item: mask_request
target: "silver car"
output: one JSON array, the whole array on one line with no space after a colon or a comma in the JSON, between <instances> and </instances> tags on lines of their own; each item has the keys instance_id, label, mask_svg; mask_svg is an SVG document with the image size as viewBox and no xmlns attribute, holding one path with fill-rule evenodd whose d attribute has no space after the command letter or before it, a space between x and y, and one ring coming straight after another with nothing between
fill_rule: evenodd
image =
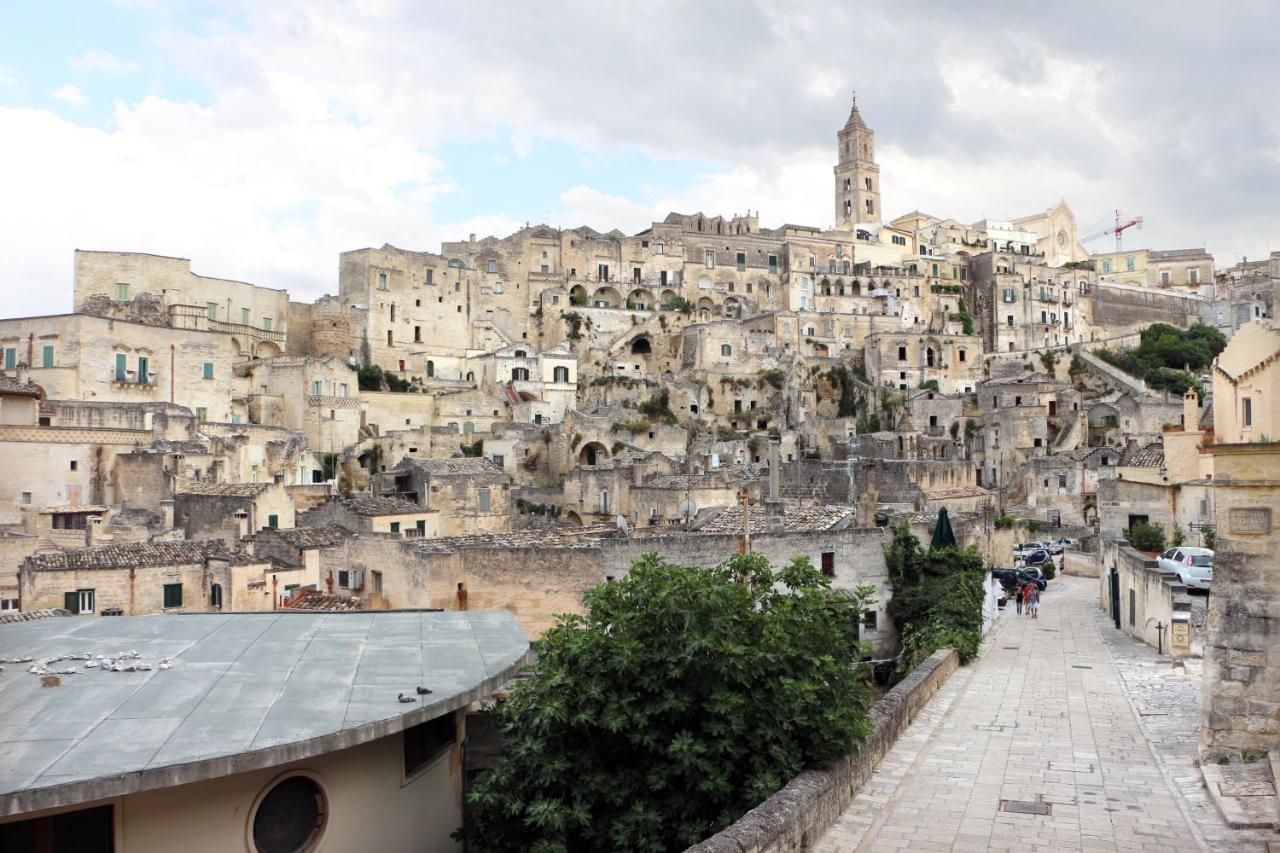
<instances>
[{"instance_id":1,"label":"silver car","mask_svg":"<svg viewBox=\"0 0 1280 853\"><path fill-rule=\"evenodd\" d=\"M1177 574L1181 582L1189 588L1209 590L1212 582L1214 551L1206 548L1181 546L1166 550L1158 557L1158 565L1163 570Z\"/></svg>"}]
</instances>

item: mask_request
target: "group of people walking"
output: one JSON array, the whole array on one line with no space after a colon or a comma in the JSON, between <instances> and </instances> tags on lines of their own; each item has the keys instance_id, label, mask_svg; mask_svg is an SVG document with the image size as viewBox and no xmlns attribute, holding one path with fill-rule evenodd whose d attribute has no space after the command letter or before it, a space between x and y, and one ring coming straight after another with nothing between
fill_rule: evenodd
<instances>
[{"instance_id":1,"label":"group of people walking","mask_svg":"<svg viewBox=\"0 0 1280 853\"><path fill-rule=\"evenodd\" d=\"M1016 608L1018 615L1023 615L1024 611L1034 619L1038 617L1040 598L1040 590L1036 584L1028 582L1019 586L1015 593Z\"/></svg>"}]
</instances>

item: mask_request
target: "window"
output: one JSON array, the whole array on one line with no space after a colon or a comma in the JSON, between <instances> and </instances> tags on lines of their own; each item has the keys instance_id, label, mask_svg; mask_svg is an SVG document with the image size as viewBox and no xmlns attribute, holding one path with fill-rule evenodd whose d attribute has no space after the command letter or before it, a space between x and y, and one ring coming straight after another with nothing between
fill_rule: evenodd
<instances>
[{"instance_id":1,"label":"window","mask_svg":"<svg viewBox=\"0 0 1280 853\"><path fill-rule=\"evenodd\" d=\"M414 326L414 342L421 342L421 326Z\"/></svg>"},{"instance_id":2,"label":"window","mask_svg":"<svg viewBox=\"0 0 1280 853\"><path fill-rule=\"evenodd\" d=\"M864 611L862 623L864 628L871 630L876 630L878 626L878 611L872 609Z\"/></svg>"},{"instance_id":3,"label":"window","mask_svg":"<svg viewBox=\"0 0 1280 853\"><path fill-rule=\"evenodd\" d=\"M898 346L898 361L907 361L907 346Z\"/></svg>"},{"instance_id":4,"label":"window","mask_svg":"<svg viewBox=\"0 0 1280 853\"><path fill-rule=\"evenodd\" d=\"M41 366L47 368L52 368L54 365L54 347L51 345L46 345L42 347L42 362Z\"/></svg>"},{"instance_id":5,"label":"window","mask_svg":"<svg viewBox=\"0 0 1280 853\"><path fill-rule=\"evenodd\" d=\"M32 502L32 493L28 491L21 493L20 499L20 503L24 505L30 505Z\"/></svg>"},{"instance_id":6,"label":"window","mask_svg":"<svg viewBox=\"0 0 1280 853\"><path fill-rule=\"evenodd\" d=\"M736 266L738 271L745 271L746 259L746 254L743 252L736 252Z\"/></svg>"},{"instance_id":7,"label":"window","mask_svg":"<svg viewBox=\"0 0 1280 853\"><path fill-rule=\"evenodd\" d=\"M492 273L497 273L497 267L496 260L488 260L487 263L487 272Z\"/></svg>"},{"instance_id":8,"label":"window","mask_svg":"<svg viewBox=\"0 0 1280 853\"><path fill-rule=\"evenodd\" d=\"M1129 255L1126 259L1126 271L1131 272L1135 270L1135 258Z\"/></svg>"},{"instance_id":9,"label":"window","mask_svg":"<svg viewBox=\"0 0 1280 853\"><path fill-rule=\"evenodd\" d=\"M4 365L5 369L11 370L16 368L16 349L11 347L4 349ZM119 361L120 356L117 356L117 360Z\"/></svg>"},{"instance_id":10,"label":"window","mask_svg":"<svg viewBox=\"0 0 1280 853\"><path fill-rule=\"evenodd\" d=\"M95 608L95 591L91 589L79 589L64 594L64 608L74 614L93 613Z\"/></svg>"},{"instance_id":11,"label":"window","mask_svg":"<svg viewBox=\"0 0 1280 853\"><path fill-rule=\"evenodd\" d=\"M1007 327L1014 327L1014 315L1007 315Z\"/></svg>"},{"instance_id":12,"label":"window","mask_svg":"<svg viewBox=\"0 0 1280 853\"><path fill-rule=\"evenodd\" d=\"M243 325L251 325L251 309L247 308L241 308L241 321Z\"/></svg>"},{"instance_id":13,"label":"window","mask_svg":"<svg viewBox=\"0 0 1280 853\"><path fill-rule=\"evenodd\" d=\"M866 199L865 203L866 214L874 214L874 204L872 199Z\"/></svg>"},{"instance_id":14,"label":"window","mask_svg":"<svg viewBox=\"0 0 1280 853\"><path fill-rule=\"evenodd\" d=\"M1111 273L1111 261L1108 259L1104 259L1102 262L1102 273Z\"/></svg>"},{"instance_id":15,"label":"window","mask_svg":"<svg viewBox=\"0 0 1280 853\"><path fill-rule=\"evenodd\" d=\"M713 250L706 250L704 261L706 267L711 268L715 267L715 254Z\"/></svg>"},{"instance_id":16,"label":"window","mask_svg":"<svg viewBox=\"0 0 1280 853\"><path fill-rule=\"evenodd\" d=\"M511 370L511 377L512 381L527 381L529 378L529 372L528 368L518 367Z\"/></svg>"},{"instance_id":17,"label":"window","mask_svg":"<svg viewBox=\"0 0 1280 853\"><path fill-rule=\"evenodd\" d=\"M559 383L569 383L569 371L567 367L559 366L554 368L553 372L554 382Z\"/></svg>"},{"instance_id":18,"label":"window","mask_svg":"<svg viewBox=\"0 0 1280 853\"><path fill-rule=\"evenodd\" d=\"M123 353L115 353L115 381L119 382L123 382L127 381L127 355ZM5 353L5 361L6 367L12 367L11 363L13 350L8 348Z\"/></svg>"},{"instance_id":19,"label":"window","mask_svg":"<svg viewBox=\"0 0 1280 853\"><path fill-rule=\"evenodd\" d=\"M129 301L130 297L130 285L127 283L116 283L117 301Z\"/></svg>"},{"instance_id":20,"label":"window","mask_svg":"<svg viewBox=\"0 0 1280 853\"><path fill-rule=\"evenodd\" d=\"M113 806L105 805L20 820L0 825L0 851L54 851L75 850L84 853L110 853L113 849L114 823Z\"/></svg>"},{"instance_id":21,"label":"window","mask_svg":"<svg viewBox=\"0 0 1280 853\"><path fill-rule=\"evenodd\" d=\"M1171 275L1170 271L1166 270L1162 270L1160 273L1160 280L1161 284L1165 285L1169 285L1171 282Z\"/></svg>"},{"instance_id":22,"label":"window","mask_svg":"<svg viewBox=\"0 0 1280 853\"><path fill-rule=\"evenodd\" d=\"M163 584L163 608L177 608L182 606L182 583Z\"/></svg>"},{"instance_id":23,"label":"window","mask_svg":"<svg viewBox=\"0 0 1280 853\"><path fill-rule=\"evenodd\" d=\"M1193 268L1188 270L1188 283L1193 284L1199 284L1199 268Z\"/></svg>"},{"instance_id":24,"label":"window","mask_svg":"<svg viewBox=\"0 0 1280 853\"><path fill-rule=\"evenodd\" d=\"M396 534L400 533L400 522L390 522L389 529L391 533Z\"/></svg>"},{"instance_id":25,"label":"window","mask_svg":"<svg viewBox=\"0 0 1280 853\"><path fill-rule=\"evenodd\" d=\"M496 294L500 294L504 293L504 287L502 282L496 282L494 286L494 291Z\"/></svg>"},{"instance_id":26,"label":"window","mask_svg":"<svg viewBox=\"0 0 1280 853\"><path fill-rule=\"evenodd\" d=\"M69 463L69 470L74 471L78 470L78 462L75 460L71 460Z\"/></svg>"},{"instance_id":27,"label":"window","mask_svg":"<svg viewBox=\"0 0 1280 853\"><path fill-rule=\"evenodd\" d=\"M655 244L655 252L659 255L663 255L665 248L663 242L659 242Z\"/></svg>"},{"instance_id":28,"label":"window","mask_svg":"<svg viewBox=\"0 0 1280 853\"><path fill-rule=\"evenodd\" d=\"M311 384L311 396L320 396L322 393L322 382L319 380L314 380Z\"/></svg>"},{"instance_id":29,"label":"window","mask_svg":"<svg viewBox=\"0 0 1280 853\"><path fill-rule=\"evenodd\" d=\"M452 712L404 730L403 737L404 774L406 781L413 777L420 771L451 748L456 741L456 725Z\"/></svg>"},{"instance_id":30,"label":"window","mask_svg":"<svg viewBox=\"0 0 1280 853\"><path fill-rule=\"evenodd\" d=\"M958 352L958 362L966 362L967 355L965 350L961 348Z\"/></svg>"},{"instance_id":31,"label":"window","mask_svg":"<svg viewBox=\"0 0 1280 853\"><path fill-rule=\"evenodd\" d=\"M778 265L778 260L776 254L770 254L768 257L768 265L770 273L776 273Z\"/></svg>"},{"instance_id":32,"label":"window","mask_svg":"<svg viewBox=\"0 0 1280 853\"><path fill-rule=\"evenodd\" d=\"M821 570L824 575L828 577L835 577L834 552L822 552L820 560L821 562Z\"/></svg>"},{"instance_id":33,"label":"window","mask_svg":"<svg viewBox=\"0 0 1280 853\"><path fill-rule=\"evenodd\" d=\"M150 381L149 374L149 359L146 357L138 357L137 362L137 379L138 383L146 384Z\"/></svg>"},{"instance_id":34,"label":"window","mask_svg":"<svg viewBox=\"0 0 1280 853\"><path fill-rule=\"evenodd\" d=\"M1252 427L1252 399L1247 397L1242 400L1242 426L1247 427Z\"/></svg>"},{"instance_id":35,"label":"window","mask_svg":"<svg viewBox=\"0 0 1280 853\"><path fill-rule=\"evenodd\" d=\"M207 318L211 320L217 320L217 304L211 302L206 304Z\"/></svg>"},{"instance_id":36,"label":"window","mask_svg":"<svg viewBox=\"0 0 1280 853\"><path fill-rule=\"evenodd\" d=\"M211 585L210 596L210 606L214 608L221 608L222 604L222 589L221 584L215 583Z\"/></svg>"},{"instance_id":37,"label":"window","mask_svg":"<svg viewBox=\"0 0 1280 853\"><path fill-rule=\"evenodd\" d=\"M257 805L252 822L252 845L257 853L293 853L315 849L327 823L327 801L319 784L307 775L291 775L274 784Z\"/></svg>"},{"instance_id":38,"label":"window","mask_svg":"<svg viewBox=\"0 0 1280 853\"><path fill-rule=\"evenodd\" d=\"M212 362L204 362L202 368L202 378L205 380L212 380L214 377L214 366Z\"/></svg>"},{"instance_id":39,"label":"window","mask_svg":"<svg viewBox=\"0 0 1280 853\"><path fill-rule=\"evenodd\" d=\"M865 189L868 191L872 191L872 179L869 177L865 177L864 180ZM870 212L870 207L868 207L868 211Z\"/></svg>"},{"instance_id":40,"label":"window","mask_svg":"<svg viewBox=\"0 0 1280 853\"><path fill-rule=\"evenodd\" d=\"M727 344L722 344L720 350L721 348L721 356L730 356L732 353L732 349L731 345Z\"/></svg>"},{"instance_id":41,"label":"window","mask_svg":"<svg viewBox=\"0 0 1280 853\"><path fill-rule=\"evenodd\" d=\"M261 328L265 331L272 331L273 327L273 319L270 317L262 317L262 324Z\"/></svg>"},{"instance_id":42,"label":"window","mask_svg":"<svg viewBox=\"0 0 1280 853\"><path fill-rule=\"evenodd\" d=\"M483 488L478 491L479 511L483 512L487 512L491 511L491 493L489 489Z\"/></svg>"}]
</instances>

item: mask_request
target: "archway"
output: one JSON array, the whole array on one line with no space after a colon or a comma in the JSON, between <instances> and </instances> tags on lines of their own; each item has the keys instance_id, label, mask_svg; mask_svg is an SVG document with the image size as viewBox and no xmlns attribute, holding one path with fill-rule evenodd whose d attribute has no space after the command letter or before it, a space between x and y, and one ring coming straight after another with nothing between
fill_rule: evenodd
<instances>
[{"instance_id":1,"label":"archway","mask_svg":"<svg viewBox=\"0 0 1280 853\"><path fill-rule=\"evenodd\" d=\"M648 337L644 336L640 336L633 341L630 350L632 354L643 355L647 355L652 353L652 346Z\"/></svg>"},{"instance_id":2,"label":"archway","mask_svg":"<svg viewBox=\"0 0 1280 853\"><path fill-rule=\"evenodd\" d=\"M580 514L575 509L564 509L561 516L566 523L573 524L579 526L583 526L583 520Z\"/></svg>"},{"instance_id":3,"label":"archway","mask_svg":"<svg viewBox=\"0 0 1280 853\"><path fill-rule=\"evenodd\" d=\"M574 285L570 291L570 304L576 306L586 306L589 302L587 290L581 285Z\"/></svg>"},{"instance_id":4,"label":"archway","mask_svg":"<svg viewBox=\"0 0 1280 853\"><path fill-rule=\"evenodd\" d=\"M638 288L631 291L627 297L627 307L637 310L649 310L655 307L655 301L652 292L644 288Z\"/></svg>"},{"instance_id":5,"label":"archway","mask_svg":"<svg viewBox=\"0 0 1280 853\"><path fill-rule=\"evenodd\" d=\"M661 296L662 304L665 305L675 300L678 295L673 289L667 289L662 292Z\"/></svg>"},{"instance_id":6,"label":"archway","mask_svg":"<svg viewBox=\"0 0 1280 853\"><path fill-rule=\"evenodd\" d=\"M724 304L724 313L726 317L736 318L741 316L742 311L741 304L735 297L728 297Z\"/></svg>"},{"instance_id":7,"label":"archway","mask_svg":"<svg viewBox=\"0 0 1280 853\"><path fill-rule=\"evenodd\" d=\"M604 445L599 442L591 441L583 445L578 454L578 461L580 465L594 466L608 460L608 452Z\"/></svg>"},{"instance_id":8,"label":"archway","mask_svg":"<svg viewBox=\"0 0 1280 853\"><path fill-rule=\"evenodd\" d=\"M279 346L270 341L263 341L258 344L256 354L256 358L272 358L282 355L283 353Z\"/></svg>"},{"instance_id":9,"label":"archway","mask_svg":"<svg viewBox=\"0 0 1280 853\"><path fill-rule=\"evenodd\" d=\"M592 300L593 307L608 308L618 308L622 303L622 298L620 293L614 288L605 286L597 289Z\"/></svg>"}]
</instances>

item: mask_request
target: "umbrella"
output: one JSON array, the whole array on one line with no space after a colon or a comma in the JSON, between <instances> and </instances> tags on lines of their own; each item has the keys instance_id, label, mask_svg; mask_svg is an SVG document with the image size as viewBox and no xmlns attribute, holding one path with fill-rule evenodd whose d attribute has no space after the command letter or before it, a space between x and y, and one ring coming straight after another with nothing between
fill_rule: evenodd
<instances>
[{"instance_id":1,"label":"umbrella","mask_svg":"<svg viewBox=\"0 0 1280 853\"><path fill-rule=\"evenodd\" d=\"M943 506L939 511L937 522L934 529L930 547L933 549L945 547L953 547L957 544L955 536L951 526L947 509Z\"/></svg>"}]
</instances>

